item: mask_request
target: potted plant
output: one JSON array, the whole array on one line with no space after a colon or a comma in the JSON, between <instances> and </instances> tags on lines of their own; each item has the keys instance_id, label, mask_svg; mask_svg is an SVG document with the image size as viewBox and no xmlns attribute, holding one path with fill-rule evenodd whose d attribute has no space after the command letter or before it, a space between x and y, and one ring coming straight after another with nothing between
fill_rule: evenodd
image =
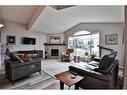
<instances>
[{"instance_id":1,"label":"potted plant","mask_svg":"<svg viewBox=\"0 0 127 95\"><path fill-rule=\"evenodd\" d=\"M86 50L85 55L86 56L90 55L89 54Z\"/></svg>"},{"instance_id":2,"label":"potted plant","mask_svg":"<svg viewBox=\"0 0 127 95\"><path fill-rule=\"evenodd\" d=\"M97 56L95 55L97 54L93 53L89 56L91 56L91 60L92 60Z\"/></svg>"},{"instance_id":3,"label":"potted plant","mask_svg":"<svg viewBox=\"0 0 127 95\"><path fill-rule=\"evenodd\" d=\"M87 50L85 53L85 61L88 62L89 60L89 52Z\"/></svg>"}]
</instances>

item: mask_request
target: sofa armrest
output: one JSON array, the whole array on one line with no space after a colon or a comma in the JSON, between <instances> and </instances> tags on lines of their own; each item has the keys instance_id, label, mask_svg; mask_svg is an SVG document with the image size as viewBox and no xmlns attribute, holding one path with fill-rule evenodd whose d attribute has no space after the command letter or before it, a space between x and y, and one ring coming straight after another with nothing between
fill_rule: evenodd
<instances>
[{"instance_id":1,"label":"sofa armrest","mask_svg":"<svg viewBox=\"0 0 127 95\"><path fill-rule=\"evenodd\" d=\"M78 74L85 77L88 76L94 77L94 78L105 81L109 82L111 80L110 75L106 73L102 73L91 70L86 70L88 69L84 70L73 66L69 66L69 70Z\"/></svg>"},{"instance_id":2,"label":"sofa armrest","mask_svg":"<svg viewBox=\"0 0 127 95\"><path fill-rule=\"evenodd\" d=\"M38 60L33 61L35 60L26 62L22 63L17 62L19 61L12 62L14 63L10 65L13 67L13 68L22 66L26 65L30 65L38 62L42 63L40 62L42 61Z\"/></svg>"}]
</instances>

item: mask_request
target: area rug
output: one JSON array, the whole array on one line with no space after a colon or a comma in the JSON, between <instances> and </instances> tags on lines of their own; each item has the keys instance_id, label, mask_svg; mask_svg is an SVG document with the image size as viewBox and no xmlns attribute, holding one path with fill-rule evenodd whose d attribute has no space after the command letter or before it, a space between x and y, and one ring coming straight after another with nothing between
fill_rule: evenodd
<instances>
[{"instance_id":1,"label":"area rug","mask_svg":"<svg viewBox=\"0 0 127 95\"><path fill-rule=\"evenodd\" d=\"M43 71L52 76L53 78L54 76L55 75L62 72L69 70L68 66L69 67L70 66L74 66L82 69L86 69L84 70L88 69L89 70L94 68L92 67L96 68L95 67L90 65L88 66L89 65L85 62L76 63L72 61L68 62L62 62L58 60L54 59L50 59L46 60L42 60L42 71Z\"/></svg>"},{"instance_id":2,"label":"area rug","mask_svg":"<svg viewBox=\"0 0 127 95\"><path fill-rule=\"evenodd\" d=\"M59 60L53 59L49 59L47 60L42 60L42 64L41 62L42 66L42 71L43 71L52 76L53 77L55 76L53 75L59 74L57 73L63 72L69 69L67 68L70 66L70 62L60 62Z\"/></svg>"}]
</instances>

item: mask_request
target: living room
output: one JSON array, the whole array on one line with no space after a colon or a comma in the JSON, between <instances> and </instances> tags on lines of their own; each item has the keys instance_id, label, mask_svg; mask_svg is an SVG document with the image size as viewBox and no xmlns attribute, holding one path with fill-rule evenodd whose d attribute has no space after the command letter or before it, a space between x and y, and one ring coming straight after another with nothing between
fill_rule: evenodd
<instances>
[{"instance_id":1,"label":"living room","mask_svg":"<svg viewBox=\"0 0 127 95\"><path fill-rule=\"evenodd\" d=\"M84 57L86 50L81 49L79 53L77 47L71 46L69 43L69 38L73 38L78 37L78 39L82 38L89 36L94 38L94 34L98 34L98 39L93 42L99 42L96 44L94 44L94 48L91 49L96 51L91 51L87 50L90 55L92 52L96 53L96 56L99 56L99 48L96 46L99 45L113 50L118 53L115 59L119 60L119 74L120 79L119 82L120 87L123 86L123 77L124 55L124 35L123 31L124 23L124 6L72 6L68 6L0 6L0 24L4 25L1 29L1 62L0 66L1 76L5 78L3 74L5 74L5 59L7 58L6 53L7 48L12 52L18 52L18 55L23 58L31 54L33 57L33 52L37 52L34 55L41 58L41 71L43 71L40 78L40 75L36 73L32 74L30 77L24 78L20 80L15 81L14 85L11 85L11 82L6 80L1 82L1 89L60 89L59 85L59 81L56 79L55 75L69 69L68 67L72 65L74 57L70 62L61 62L61 53L65 53L68 48L74 48L73 55L72 57L76 56L80 56L80 63L78 65L84 61ZM83 32L86 31L91 33L80 35L73 35L77 33L81 31ZM116 40L113 42L108 41L108 38L112 38L112 37ZM107 51L103 51L101 57L110 52ZM45 76L44 80L48 79L48 81L39 81ZM28 39L34 41L31 43L27 43ZM45 87L43 83L49 84ZM54 87L51 81L55 83ZM68 89L68 86L65 86L65 89ZM86 42L88 42L90 38L88 38ZM27 82L31 79L31 83ZM70 87L70 89L74 89L74 87ZM37 61L37 64L39 64L40 61ZM84 39L80 39L84 41L85 43ZM41 83L41 86L38 85ZM51 53L55 52L55 54ZM50 78L53 77L54 79ZM96 88L97 89L100 87ZM123 88L118 88L121 89Z\"/></svg>"}]
</instances>

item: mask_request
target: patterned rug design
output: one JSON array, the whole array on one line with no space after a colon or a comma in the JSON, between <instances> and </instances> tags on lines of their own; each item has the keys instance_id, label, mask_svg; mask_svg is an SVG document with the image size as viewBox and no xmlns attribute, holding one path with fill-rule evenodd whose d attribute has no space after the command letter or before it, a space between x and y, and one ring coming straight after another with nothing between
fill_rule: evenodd
<instances>
[{"instance_id":1,"label":"patterned rug design","mask_svg":"<svg viewBox=\"0 0 127 95\"><path fill-rule=\"evenodd\" d=\"M61 62L57 60L51 59L49 60L42 60L42 70L52 76L53 76L61 72L63 72L67 70L68 70L68 66L70 66L70 63L68 62Z\"/></svg>"}]
</instances>

